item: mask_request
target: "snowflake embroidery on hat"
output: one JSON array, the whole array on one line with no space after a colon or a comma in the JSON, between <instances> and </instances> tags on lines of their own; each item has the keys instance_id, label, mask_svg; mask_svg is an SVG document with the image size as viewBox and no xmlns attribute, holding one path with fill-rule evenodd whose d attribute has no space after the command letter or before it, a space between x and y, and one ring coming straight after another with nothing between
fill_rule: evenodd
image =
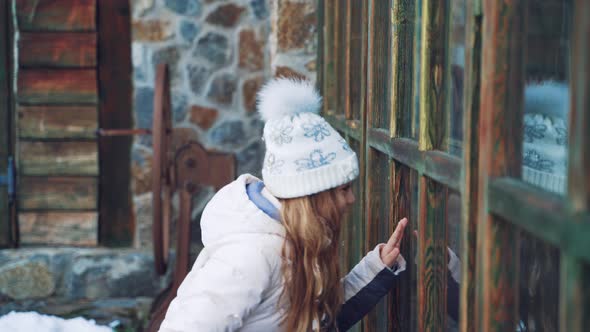
<instances>
[{"instance_id":1,"label":"snowflake embroidery on hat","mask_svg":"<svg viewBox=\"0 0 590 332\"><path fill-rule=\"evenodd\" d=\"M282 167L285 163L285 161L283 160L277 160L274 154L273 153L269 153L266 159L264 168L265 167L266 168L269 174L280 174L282 171Z\"/></svg>"},{"instance_id":2,"label":"snowflake embroidery on hat","mask_svg":"<svg viewBox=\"0 0 590 332\"><path fill-rule=\"evenodd\" d=\"M318 142L322 141L324 138L331 135L328 125L325 121L319 121L315 122L309 122L302 125L304 132L304 136L310 138L314 138L315 141Z\"/></svg>"},{"instance_id":3,"label":"snowflake embroidery on hat","mask_svg":"<svg viewBox=\"0 0 590 332\"><path fill-rule=\"evenodd\" d=\"M550 172L548 173L553 173L554 162L548 159L544 159L542 155L537 151L533 149L530 149L525 151L523 162L524 165L539 171Z\"/></svg>"},{"instance_id":4,"label":"snowflake embroidery on hat","mask_svg":"<svg viewBox=\"0 0 590 332\"><path fill-rule=\"evenodd\" d=\"M272 142L278 146L282 146L283 144L287 144L292 142L293 136L292 138L291 133L294 129L292 125L284 124L279 127L274 127L271 132L270 134L270 138Z\"/></svg>"},{"instance_id":5,"label":"snowflake embroidery on hat","mask_svg":"<svg viewBox=\"0 0 590 332\"><path fill-rule=\"evenodd\" d=\"M300 171L312 169L327 165L331 162L336 158L336 153L333 152L326 155L325 156L319 148L310 153L309 158L305 158L296 160L295 162L298 167L296 171Z\"/></svg>"},{"instance_id":6,"label":"snowflake embroidery on hat","mask_svg":"<svg viewBox=\"0 0 590 332\"><path fill-rule=\"evenodd\" d=\"M559 145L563 146L567 145L567 139L568 134L567 129L562 127L555 127L556 135L556 143Z\"/></svg>"},{"instance_id":7,"label":"snowflake embroidery on hat","mask_svg":"<svg viewBox=\"0 0 590 332\"><path fill-rule=\"evenodd\" d=\"M340 144L342 144L343 151L344 150L348 152L353 152L353 151L350 147L347 142L344 138L340 137L338 140Z\"/></svg>"},{"instance_id":8,"label":"snowflake embroidery on hat","mask_svg":"<svg viewBox=\"0 0 590 332\"><path fill-rule=\"evenodd\" d=\"M539 140L544 138L547 131L547 126L535 119L525 119L524 134L525 142L532 143L535 139Z\"/></svg>"}]
</instances>

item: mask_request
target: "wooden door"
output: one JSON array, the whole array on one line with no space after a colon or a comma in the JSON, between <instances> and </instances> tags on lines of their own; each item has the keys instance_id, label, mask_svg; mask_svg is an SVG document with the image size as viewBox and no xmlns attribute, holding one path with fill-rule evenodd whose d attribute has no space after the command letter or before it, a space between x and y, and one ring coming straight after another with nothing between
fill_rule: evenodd
<instances>
[{"instance_id":1,"label":"wooden door","mask_svg":"<svg viewBox=\"0 0 590 332\"><path fill-rule=\"evenodd\" d=\"M98 243L115 246L125 246L132 244L134 220L131 211L130 180L130 137L102 138L97 136L97 129L129 128L131 124L131 100L130 13L128 1L103 0L17 0L14 5L18 32L18 44L16 106L17 127L18 215L21 242L25 245L37 245L41 244L94 246Z\"/></svg>"},{"instance_id":2,"label":"wooden door","mask_svg":"<svg viewBox=\"0 0 590 332\"><path fill-rule=\"evenodd\" d=\"M343 233L342 260L347 269L379 242L386 240L399 219L408 217L417 237L408 230L401 250L409 265L392 292L363 323L353 328L357 331L582 331L588 329L590 228L589 98L588 77L590 6L586 1L551 0L547 1L444 0L348 1L325 0L319 2L319 83L324 99L324 116L345 136L361 159L361 175L355 186L358 201ZM540 187L529 175L548 164L532 157L523 142L550 124L525 124L525 88L547 79L565 81L570 92L567 191L559 194L559 186ZM456 257L461 265L459 276L449 272L449 265Z\"/></svg>"}]
</instances>

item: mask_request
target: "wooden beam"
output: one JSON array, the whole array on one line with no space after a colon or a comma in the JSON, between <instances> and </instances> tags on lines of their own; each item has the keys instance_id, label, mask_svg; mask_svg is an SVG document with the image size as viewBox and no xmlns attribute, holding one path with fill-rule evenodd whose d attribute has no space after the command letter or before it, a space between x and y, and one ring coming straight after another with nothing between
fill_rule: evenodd
<instances>
[{"instance_id":1,"label":"wooden beam","mask_svg":"<svg viewBox=\"0 0 590 332\"><path fill-rule=\"evenodd\" d=\"M323 36L324 40L323 49L323 113L326 114L332 112L335 105L335 97L336 93L335 88L335 83L336 85L334 74L335 74L334 43L335 30L334 17L334 11L337 0L324 0L324 15Z\"/></svg>"},{"instance_id":2,"label":"wooden beam","mask_svg":"<svg viewBox=\"0 0 590 332\"><path fill-rule=\"evenodd\" d=\"M131 10L129 1L104 0L98 2L97 14L98 30L98 74L100 95L99 112L99 124L102 129L123 129L132 127L133 123L131 47ZM113 246L130 246L133 242L135 223L132 207L130 184L131 180L130 163L132 137L102 137L99 141L100 169L100 215L99 240L102 245Z\"/></svg>"},{"instance_id":3,"label":"wooden beam","mask_svg":"<svg viewBox=\"0 0 590 332\"><path fill-rule=\"evenodd\" d=\"M67 33L21 33L19 40L19 66L24 67L72 67L76 68L96 66L96 33Z\"/></svg>"},{"instance_id":4,"label":"wooden beam","mask_svg":"<svg viewBox=\"0 0 590 332\"><path fill-rule=\"evenodd\" d=\"M20 31L94 31L96 27L96 0L16 0L16 13Z\"/></svg>"},{"instance_id":5,"label":"wooden beam","mask_svg":"<svg viewBox=\"0 0 590 332\"><path fill-rule=\"evenodd\" d=\"M98 102L97 79L96 71L92 69L20 69L18 77L18 103L30 105L33 104L39 105L54 104L95 104Z\"/></svg>"},{"instance_id":6,"label":"wooden beam","mask_svg":"<svg viewBox=\"0 0 590 332\"><path fill-rule=\"evenodd\" d=\"M479 124L480 110L480 87L482 40L482 23L483 19L481 8L476 5L477 1L467 1L466 32L466 49L464 78L463 123L463 176L461 190L461 219L462 247L460 255L462 261L461 270L460 310L459 315L460 319L459 326L461 332L475 331L477 325L475 312L476 286L477 220L477 210L476 206L478 199L479 150L480 144Z\"/></svg>"},{"instance_id":7,"label":"wooden beam","mask_svg":"<svg viewBox=\"0 0 590 332\"><path fill-rule=\"evenodd\" d=\"M96 141L48 142L31 142L21 141L19 145L19 168L21 175L52 176L73 175L71 176L87 175L94 176L98 175L98 149Z\"/></svg>"},{"instance_id":8,"label":"wooden beam","mask_svg":"<svg viewBox=\"0 0 590 332\"><path fill-rule=\"evenodd\" d=\"M98 214L95 212L20 212L19 219L21 235L21 242L25 245L56 245L93 246L97 245L98 219Z\"/></svg>"},{"instance_id":9,"label":"wooden beam","mask_svg":"<svg viewBox=\"0 0 590 332\"><path fill-rule=\"evenodd\" d=\"M97 179L92 177L21 177L19 185L19 211L26 211L55 210L74 210L81 211L95 210L97 207Z\"/></svg>"},{"instance_id":10,"label":"wooden beam","mask_svg":"<svg viewBox=\"0 0 590 332\"><path fill-rule=\"evenodd\" d=\"M478 284L476 311L477 330L485 332L514 330L517 322L518 298L518 285L519 255L514 254L520 252L519 237L517 230L500 218L488 214L487 206L491 202L487 194L489 177L506 176L520 178L522 157L522 145L514 142L522 142L524 71L525 52L523 46L526 39L526 2L521 1L509 2L500 2L493 0L483 0L482 50L481 91L479 126L479 168L476 206L477 210L477 249L478 255L476 273Z\"/></svg>"},{"instance_id":11,"label":"wooden beam","mask_svg":"<svg viewBox=\"0 0 590 332\"><path fill-rule=\"evenodd\" d=\"M1 1L0 4L0 174L4 175L7 174L8 164L8 157L13 154L12 147L12 112L13 108L12 89L12 31L10 23L11 12L10 8L12 4L8 1ZM9 203L8 187L5 185L0 185L0 248L13 246L16 240L15 235L15 216L13 216L11 211L12 207Z\"/></svg>"},{"instance_id":12,"label":"wooden beam","mask_svg":"<svg viewBox=\"0 0 590 332\"><path fill-rule=\"evenodd\" d=\"M571 93L569 132L568 188L569 210L575 215L581 213L590 214L590 138L589 134L590 130L590 77L590 2L578 0L573 2L573 10L574 14L572 28L570 79ZM590 330L590 319L588 313L590 306L590 270L588 262L583 263L570 255L571 251L564 251L561 257L560 330L578 332ZM580 238L576 241L576 246L589 242ZM587 220L579 221L585 225L590 224Z\"/></svg>"},{"instance_id":13,"label":"wooden beam","mask_svg":"<svg viewBox=\"0 0 590 332\"><path fill-rule=\"evenodd\" d=\"M82 138L87 139L96 138L96 132L98 128L98 112L96 106L21 106L17 108L18 124L18 137L28 139ZM68 119L67 123L62 120Z\"/></svg>"}]
</instances>

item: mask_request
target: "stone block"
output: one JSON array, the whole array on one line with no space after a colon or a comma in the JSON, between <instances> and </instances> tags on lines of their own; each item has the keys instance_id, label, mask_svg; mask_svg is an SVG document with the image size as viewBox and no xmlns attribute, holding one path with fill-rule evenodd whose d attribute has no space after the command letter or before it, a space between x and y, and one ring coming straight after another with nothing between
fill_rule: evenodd
<instances>
[{"instance_id":1,"label":"stone block","mask_svg":"<svg viewBox=\"0 0 590 332\"><path fill-rule=\"evenodd\" d=\"M244 30L240 32L239 39L239 67L242 68L254 71L259 71L264 69L265 51L265 44L264 40L258 39L255 32L252 30Z\"/></svg>"},{"instance_id":2,"label":"stone block","mask_svg":"<svg viewBox=\"0 0 590 332\"><path fill-rule=\"evenodd\" d=\"M260 89L262 85L264 80L262 76L250 79L244 82L242 90L242 98L244 105L245 110L249 113L252 113L256 111L257 94Z\"/></svg>"},{"instance_id":3,"label":"stone block","mask_svg":"<svg viewBox=\"0 0 590 332\"><path fill-rule=\"evenodd\" d=\"M201 95L207 82L210 77L212 73L211 69L205 66L198 64L191 64L187 66L189 82L190 87L192 92L196 95Z\"/></svg>"},{"instance_id":4,"label":"stone block","mask_svg":"<svg viewBox=\"0 0 590 332\"><path fill-rule=\"evenodd\" d=\"M221 67L228 64L231 58L231 49L227 37L221 34L214 32L210 32L198 39L196 47L194 50L193 55L198 58L202 58L207 60L216 67Z\"/></svg>"},{"instance_id":5,"label":"stone block","mask_svg":"<svg viewBox=\"0 0 590 332\"><path fill-rule=\"evenodd\" d=\"M192 43L200 31L200 27L194 23L186 20L181 22L179 27L181 36L185 42Z\"/></svg>"},{"instance_id":6,"label":"stone block","mask_svg":"<svg viewBox=\"0 0 590 332\"><path fill-rule=\"evenodd\" d=\"M254 15L257 19L262 20L263 20L269 17L268 7L266 3L267 0L254 0L250 1L250 3L251 8Z\"/></svg>"},{"instance_id":7,"label":"stone block","mask_svg":"<svg viewBox=\"0 0 590 332\"><path fill-rule=\"evenodd\" d=\"M209 129L218 118L218 110L214 108L206 107L198 105L192 105L190 112L190 122L196 125L205 130Z\"/></svg>"},{"instance_id":8,"label":"stone block","mask_svg":"<svg viewBox=\"0 0 590 332\"><path fill-rule=\"evenodd\" d=\"M183 92L179 91L174 91L172 94L172 117L173 123L179 123L183 122L187 115L188 107L188 98Z\"/></svg>"},{"instance_id":9,"label":"stone block","mask_svg":"<svg viewBox=\"0 0 590 332\"><path fill-rule=\"evenodd\" d=\"M237 80L235 75L230 73L223 73L216 76L210 86L207 96L209 99L220 104L225 105L231 105L233 101L234 94L236 90Z\"/></svg>"},{"instance_id":10,"label":"stone block","mask_svg":"<svg viewBox=\"0 0 590 332\"><path fill-rule=\"evenodd\" d=\"M315 72L316 70L316 60L312 60L305 64L305 66L308 71Z\"/></svg>"},{"instance_id":11,"label":"stone block","mask_svg":"<svg viewBox=\"0 0 590 332\"><path fill-rule=\"evenodd\" d=\"M193 16L197 16L201 14L202 8L201 2L198 0L165 0L165 6L170 10L175 13L182 15Z\"/></svg>"},{"instance_id":12,"label":"stone block","mask_svg":"<svg viewBox=\"0 0 590 332\"><path fill-rule=\"evenodd\" d=\"M246 8L231 3L220 6L210 13L207 17L206 21L211 24L228 28L233 27L237 24Z\"/></svg>"},{"instance_id":13,"label":"stone block","mask_svg":"<svg viewBox=\"0 0 590 332\"><path fill-rule=\"evenodd\" d=\"M154 1L156 0L133 0L131 4L132 6L133 13L133 17L142 17L154 7Z\"/></svg>"},{"instance_id":14,"label":"stone block","mask_svg":"<svg viewBox=\"0 0 590 332\"><path fill-rule=\"evenodd\" d=\"M132 37L134 41L149 42L160 42L168 39L174 36L173 24L169 21L161 20L137 20L132 22Z\"/></svg>"},{"instance_id":15,"label":"stone block","mask_svg":"<svg viewBox=\"0 0 590 332\"><path fill-rule=\"evenodd\" d=\"M0 268L0 294L16 300L20 300L42 298L49 296L55 292L55 282L54 277L46 263L36 260L20 260L15 262L5 265Z\"/></svg>"},{"instance_id":16,"label":"stone block","mask_svg":"<svg viewBox=\"0 0 590 332\"><path fill-rule=\"evenodd\" d=\"M275 77L283 77L301 79L306 79L308 78L304 75L286 66L277 66L275 70Z\"/></svg>"},{"instance_id":17,"label":"stone block","mask_svg":"<svg viewBox=\"0 0 590 332\"><path fill-rule=\"evenodd\" d=\"M277 19L277 38L279 51L285 51L305 48L307 42L312 39L315 32L316 22L315 6L311 3L288 1L281 1L279 4L279 13Z\"/></svg>"},{"instance_id":18,"label":"stone block","mask_svg":"<svg viewBox=\"0 0 590 332\"><path fill-rule=\"evenodd\" d=\"M222 149L226 149L230 150L240 146L241 143L245 140L246 136L243 123L242 121L235 120L231 120L222 123L215 127L210 130L209 133L208 138L211 143Z\"/></svg>"},{"instance_id":19,"label":"stone block","mask_svg":"<svg viewBox=\"0 0 590 332\"><path fill-rule=\"evenodd\" d=\"M151 191L152 181L152 172L151 168L152 160L152 155L145 149L133 148L132 153L132 163L131 167L132 179L132 190L135 195L140 195Z\"/></svg>"}]
</instances>

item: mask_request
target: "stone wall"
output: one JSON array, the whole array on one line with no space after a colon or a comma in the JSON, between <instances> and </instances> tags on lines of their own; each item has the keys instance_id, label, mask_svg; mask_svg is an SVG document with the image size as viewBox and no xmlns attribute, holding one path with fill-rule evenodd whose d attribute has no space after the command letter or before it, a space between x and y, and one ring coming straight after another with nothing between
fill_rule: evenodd
<instances>
[{"instance_id":1,"label":"stone wall","mask_svg":"<svg viewBox=\"0 0 590 332\"><path fill-rule=\"evenodd\" d=\"M172 101L175 142L195 139L209 149L236 154L237 174L248 173L259 175L264 154L264 145L260 138L263 124L255 113L257 92L265 80L274 75L301 77L315 80L316 35L316 0L132 0L133 20L132 24L135 101L135 127L150 128L152 119L155 65L160 62L167 62L171 68ZM144 248L151 246L151 137L136 137L133 148L132 163L134 202L137 221L136 246ZM201 200L208 200L211 195L201 195Z\"/></svg>"},{"instance_id":2,"label":"stone wall","mask_svg":"<svg viewBox=\"0 0 590 332\"><path fill-rule=\"evenodd\" d=\"M135 125L139 128L150 128L152 121L155 64L162 62L169 63L171 74L172 103L175 141L197 140L207 148L235 154L238 174L247 172L259 174L264 147L260 140L262 124L255 114L255 93L271 74L269 65L270 59L268 37L270 33L270 9L266 0L240 0L226 1L204 0L134 0L132 29L135 100ZM150 192L151 174L150 160L152 151L150 137L138 137L134 142L132 160L134 202L137 220L137 245L141 247L149 246L151 239L151 196Z\"/></svg>"}]
</instances>

